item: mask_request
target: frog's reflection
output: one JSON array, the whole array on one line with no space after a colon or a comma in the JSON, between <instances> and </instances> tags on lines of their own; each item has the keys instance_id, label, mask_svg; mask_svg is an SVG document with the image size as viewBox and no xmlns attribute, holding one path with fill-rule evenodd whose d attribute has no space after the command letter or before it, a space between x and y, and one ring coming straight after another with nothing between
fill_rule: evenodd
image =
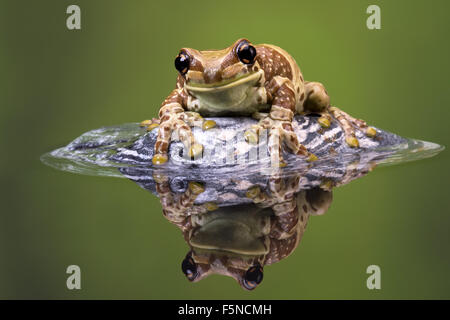
<instances>
[{"instance_id":1,"label":"frog's reflection","mask_svg":"<svg viewBox=\"0 0 450 320\"><path fill-rule=\"evenodd\" d=\"M283 203L276 204L271 207L263 207L253 204L240 205L229 207L223 207L211 212L191 216L189 227L184 232L185 238L191 249L182 263L182 270L190 281L198 281L213 273L231 276L245 289L251 290L261 283L263 276L263 269L265 265L275 263L291 254L299 243L307 224L310 214L323 214L331 204L331 192L317 189L305 190Z\"/></svg>"},{"instance_id":2,"label":"frog's reflection","mask_svg":"<svg viewBox=\"0 0 450 320\"><path fill-rule=\"evenodd\" d=\"M328 209L332 200L332 191L319 187L298 191L300 179L298 175L285 178L278 177L269 179L267 191L262 191L260 186L250 186L245 193L249 203L220 207L212 203L194 204L196 199L204 190L200 183L190 182L186 191L178 196L170 190L169 179L154 175L165 217L180 228L190 249L182 263L182 270L189 281L197 282L211 274L220 274L233 277L244 289L251 290L260 284L263 278L263 269L265 265L275 263L289 256L298 245L305 230L310 215L323 215Z\"/></svg>"},{"instance_id":3,"label":"frog's reflection","mask_svg":"<svg viewBox=\"0 0 450 320\"><path fill-rule=\"evenodd\" d=\"M289 256L299 244L311 215L323 215L330 207L332 200L332 189L350 182L365 175L375 167L378 154L362 157L341 158L335 165L316 163L306 167L286 168L268 172L241 171L225 174L201 171L179 172L128 167L120 170L124 175L146 189L157 194L160 200L164 216L181 230L189 249L180 267L189 281L197 282L212 274L220 274L233 277L243 289L252 290L262 282L264 266L275 263Z\"/></svg>"}]
</instances>

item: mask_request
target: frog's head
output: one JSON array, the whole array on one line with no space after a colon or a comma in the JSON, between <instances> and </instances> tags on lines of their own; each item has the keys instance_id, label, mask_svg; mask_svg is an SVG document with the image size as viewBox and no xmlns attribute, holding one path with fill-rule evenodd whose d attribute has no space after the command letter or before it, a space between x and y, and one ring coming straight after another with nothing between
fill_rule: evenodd
<instances>
[{"instance_id":1,"label":"frog's head","mask_svg":"<svg viewBox=\"0 0 450 320\"><path fill-rule=\"evenodd\" d=\"M185 258L182 263L182 270L188 280L195 282L205 278L211 274L219 274L229 276L233 278L246 290L251 290L260 284L263 278L263 267L268 249L267 237L263 236L259 233L251 232L244 219L236 219L237 215L229 212L230 216L224 215L209 222L189 232L187 241L191 249Z\"/></svg>"},{"instance_id":2,"label":"frog's head","mask_svg":"<svg viewBox=\"0 0 450 320\"><path fill-rule=\"evenodd\" d=\"M175 66L178 71L185 79L186 85L193 90L197 88L218 88L227 85L238 85L237 81L245 82L250 77L255 74L253 67L256 61L256 49L247 39L239 39L232 45L226 49L218 50L199 51L194 49L186 48L181 49L175 60Z\"/></svg>"},{"instance_id":3,"label":"frog's head","mask_svg":"<svg viewBox=\"0 0 450 320\"><path fill-rule=\"evenodd\" d=\"M186 48L181 49L175 60L175 66L179 73L184 79L185 88L192 94L197 97L217 106L216 103L222 102L224 105L231 106L239 102L246 94L248 88L254 86L261 78L262 72L256 60L257 52L256 48L246 39L239 39L234 44L227 48L222 50L217 50L199 51L194 49Z\"/></svg>"},{"instance_id":4,"label":"frog's head","mask_svg":"<svg viewBox=\"0 0 450 320\"><path fill-rule=\"evenodd\" d=\"M263 281L263 267L259 261L261 257L253 256L241 255L229 252L217 250L205 250L193 248L186 256L182 263L182 270L189 281L196 282L201 280L212 274L219 274L229 276L235 279L241 287L247 290L253 290Z\"/></svg>"}]
</instances>

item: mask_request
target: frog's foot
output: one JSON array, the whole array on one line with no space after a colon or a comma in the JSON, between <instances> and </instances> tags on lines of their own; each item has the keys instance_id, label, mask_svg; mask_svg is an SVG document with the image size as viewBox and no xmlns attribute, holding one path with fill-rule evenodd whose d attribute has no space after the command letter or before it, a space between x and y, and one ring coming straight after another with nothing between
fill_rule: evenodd
<instances>
[{"instance_id":1,"label":"frog's foot","mask_svg":"<svg viewBox=\"0 0 450 320\"><path fill-rule=\"evenodd\" d=\"M196 159L203 154L203 146L195 142L194 136L190 127L200 127L204 130L207 130L215 126L215 122L212 120L205 121L197 112L186 112L182 111L180 112L169 112L163 113L160 121L158 135L155 145L155 153L152 160L153 164L157 165L164 164L168 159L168 151L172 136L176 140L181 141L184 145L186 150L188 150L188 156L192 159Z\"/></svg>"},{"instance_id":2,"label":"frog's foot","mask_svg":"<svg viewBox=\"0 0 450 320\"><path fill-rule=\"evenodd\" d=\"M199 127L203 129L204 130L208 130L215 127L217 123L213 120L204 120L204 119L199 113L190 111L186 111L183 116L184 117L183 119L189 126L194 127Z\"/></svg>"},{"instance_id":3,"label":"frog's foot","mask_svg":"<svg viewBox=\"0 0 450 320\"><path fill-rule=\"evenodd\" d=\"M262 192L259 186L256 185L251 187L247 190L246 195L249 198L260 207L265 208L270 207L275 214L271 225L271 237L278 239L285 239L290 237L298 223L299 216L299 212L295 198L295 193L298 192L300 181L300 174L292 175L284 177L274 174L269 180L268 187L266 192Z\"/></svg>"},{"instance_id":4,"label":"frog's foot","mask_svg":"<svg viewBox=\"0 0 450 320\"><path fill-rule=\"evenodd\" d=\"M140 123L140 127L145 128L148 130L146 131L150 131L152 130L160 125L160 120L155 118L150 119L152 120L145 120Z\"/></svg>"},{"instance_id":5,"label":"frog's foot","mask_svg":"<svg viewBox=\"0 0 450 320\"><path fill-rule=\"evenodd\" d=\"M268 134L268 148L272 166L279 167L283 167L287 165L283 158L282 153L282 145L285 144L292 153L299 155L306 156L308 161L314 161L318 158L313 154L308 152L306 148L298 140L297 136L294 131L291 122L292 121L272 119L269 115L261 119L257 125L254 125L245 132L244 136L247 142L253 144L257 144L261 136L266 133Z\"/></svg>"},{"instance_id":6,"label":"frog's foot","mask_svg":"<svg viewBox=\"0 0 450 320\"><path fill-rule=\"evenodd\" d=\"M204 192L204 186L198 182L189 182L188 187L185 192L179 195L171 191L169 181L169 179L163 174L158 173L153 175L154 180L156 183L156 190L160 199L163 211L163 215L171 222L183 229L189 222L188 217L193 213L199 210L193 203L200 193ZM200 207L201 211L206 211L208 207L204 209Z\"/></svg>"},{"instance_id":7,"label":"frog's foot","mask_svg":"<svg viewBox=\"0 0 450 320\"><path fill-rule=\"evenodd\" d=\"M360 119L356 119L343 111L335 107L329 107L327 112L333 116L337 120L341 126L344 132L346 141L349 146L355 148L359 147L359 142L355 134L355 130L359 130L365 133L366 136L373 138L376 136L377 132L375 128L368 126L366 122ZM320 119L328 119L326 114L319 118L319 123L323 126Z\"/></svg>"}]
</instances>

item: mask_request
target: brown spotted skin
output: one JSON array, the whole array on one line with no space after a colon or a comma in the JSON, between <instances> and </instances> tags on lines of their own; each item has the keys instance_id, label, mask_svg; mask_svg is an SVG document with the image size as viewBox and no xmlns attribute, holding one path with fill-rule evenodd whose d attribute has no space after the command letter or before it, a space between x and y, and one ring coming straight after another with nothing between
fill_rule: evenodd
<instances>
[{"instance_id":1,"label":"brown spotted skin","mask_svg":"<svg viewBox=\"0 0 450 320\"><path fill-rule=\"evenodd\" d=\"M161 105L159 116L160 127L154 155L166 158L173 130L177 133L178 138L188 147L196 143L190 129L192 125L202 126L201 116L221 116L252 115L260 119L260 124L247 131L267 130L269 134L269 152L274 151L278 163L282 163L281 146L285 143L291 152L305 156L311 156L293 135L291 127L287 126L292 120L295 114L320 113L325 121L321 122L326 126L332 115L342 126L348 142L351 146L358 146L354 129L362 130L374 135L374 129L368 127L364 121L354 118L334 107L330 107L330 99L324 86L317 82L306 82L296 62L285 50L270 44L253 45L256 51L256 58L250 63L241 62L237 52L242 44L252 45L247 39L239 39L229 47L221 50L211 50L201 51L189 48L182 48L179 53L189 57L189 67L184 69L177 77L176 87ZM199 113L189 119L181 114L188 111ZM260 115L260 111L270 113L265 117Z\"/></svg>"},{"instance_id":2,"label":"brown spotted skin","mask_svg":"<svg viewBox=\"0 0 450 320\"><path fill-rule=\"evenodd\" d=\"M257 56L256 60L263 70L264 72L266 81L270 81L272 79L276 76L286 77L293 82L293 75L294 71L289 60L280 52L276 48L272 46L262 45L256 45L255 47L257 51Z\"/></svg>"}]
</instances>

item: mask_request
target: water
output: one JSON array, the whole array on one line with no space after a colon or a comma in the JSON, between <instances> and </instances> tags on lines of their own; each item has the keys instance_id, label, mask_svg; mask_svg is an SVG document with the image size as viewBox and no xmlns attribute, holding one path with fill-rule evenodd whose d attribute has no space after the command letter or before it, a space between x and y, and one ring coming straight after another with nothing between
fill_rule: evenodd
<instances>
[{"instance_id":1,"label":"water","mask_svg":"<svg viewBox=\"0 0 450 320\"><path fill-rule=\"evenodd\" d=\"M272 168L266 153L262 152L260 157L253 161L223 161L230 155L242 155L248 158L254 149L240 142L239 137L252 120L248 119L216 119L219 129L205 132L194 130L195 137L208 149L215 150L208 158L193 160L183 158L181 143L172 143L170 151L170 162L163 166L154 167L151 163L157 130L148 133L137 124L131 124L97 129L84 134L66 146L43 155L41 159L44 163L57 169L74 173L90 175L127 178L159 197L165 218L180 229L188 247L186 256L181 262L183 272L188 280L194 282L202 280L211 274L219 274L233 277L243 289L252 290L263 282L264 267L286 258L297 248L304 233L310 216L325 214L332 202L334 188L346 184L367 174L376 167L399 164L431 157L443 150L442 146L429 142L404 138L378 129L377 138L372 140L359 134L361 149L349 148L339 127L334 126L322 133L313 118L296 118L295 130L301 143L318 156L318 160L309 164L301 157L285 154L287 166L283 168ZM266 146L262 144L258 150L265 150ZM225 146L225 140L232 143ZM228 137L221 140L221 135Z\"/></svg>"}]
</instances>

